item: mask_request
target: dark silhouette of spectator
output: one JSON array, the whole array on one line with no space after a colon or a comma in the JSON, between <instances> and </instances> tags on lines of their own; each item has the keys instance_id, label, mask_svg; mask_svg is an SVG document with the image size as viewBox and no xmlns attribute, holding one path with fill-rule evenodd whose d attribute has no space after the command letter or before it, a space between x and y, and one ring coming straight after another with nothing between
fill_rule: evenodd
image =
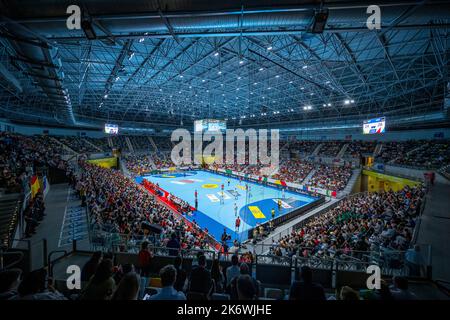
<instances>
[{"instance_id":1,"label":"dark silhouette of spectator","mask_svg":"<svg viewBox=\"0 0 450 320\"><path fill-rule=\"evenodd\" d=\"M306 266L301 267L300 275L301 281L296 281L291 285L289 297L290 300L316 300L321 301L326 300L324 290L322 286L318 284L312 282L312 272L310 268Z\"/></svg>"},{"instance_id":2,"label":"dark silhouette of spectator","mask_svg":"<svg viewBox=\"0 0 450 320\"><path fill-rule=\"evenodd\" d=\"M113 264L111 259L103 259L99 265L94 276L90 280L88 284L85 289L81 295L81 300L109 300L114 292L116 286L113 277Z\"/></svg>"},{"instance_id":3,"label":"dark silhouette of spectator","mask_svg":"<svg viewBox=\"0 0 450 320\"><path fill-rule=\"evenodd\" d=\"M255 300L256 298L256 288L255 288L253 279L248 275L244 274L236 278L236 282L237 294L238 300Z\"/></svg>"},{"instance_id":4,"label":"dark silhouette of spectator","mask_svg":"<svg viewBox=\"0 0 450 320\"><path fill-rule=\"evenodd\" d=\"M340 300L347 301L356 301L360 300L359 293L355 290L348 286L344 286L341 288L340 295Z\"/></svg>"},{"instance_id":5,"label":"dark silhouette of spectator","mask_svg":"<svg viewBox=\"0 0 450 320\"><path fill-rule=\"evenodd\" d=\"M90 279L95 273L100 262L102 258L102 252L100 251L96 251L87 262L86 262L81 271L81 281L89 281Z\"/></svg>"},{"instance_id":6,"label":"dark silhouette of spectator","mask_svg":"<svg viewBox=\"0 0 450 320\"><path fill-rule=\"evenodd\" d=\"M394 300L416 300L417 296L409 290L409 286L408 279L404 277L399 276L395 276L393 279L393 285L390 289Z\"/></svg>"},{"instance_id":7,"label":"dark silhouette of spectator","mask_svg":"<svg viewBox=\"0 0 450 320\"><path fill-rule=\"evenodd\" d=\"M17 290L19 295L12 299L24 300L67 300L62 294L55 290L50 282L47 278L47 271L43 268L32 271L24 277L22 281L19 285Z\"/></svg>"},{"instance_id":8,"label":"dark silhouette of spectator","mask_svg":"<svg viewBox=\"0 0 450 320\"><path fill-rule=\"evenodd\" d=\"M177 236L175 232L171 234L171 239L168 241L167 246L169 248L175 249L173 250L169 250L169 255L172 256L177 256L180 248L180 244L177 238Z\"/></svg>"},{"instance_id":9,"label":"dark silhouette of spectator","mask_svg":"<svg viewBox=\"0 0 450 320\"><path fill-rule=\"evenodd\" d=\"M214 259L212 263L211 272L211 276L214 281L214 292L219 293L223 293L224 291L225 278L221 269L221 267L218 259Z\"/></svg>"},{"instance_id":10,"label":"dark silhouette of spectator","mask_svg":"<svg viewBox=\"0 0 450 320\"><path fill-rule=\"evenodd\" d=\"M211 272L206 269L206 257L202 254L198 259L198 266L194 267L191 272L189 282L189 291L201 293L205 294L206 296L210 293L212 281L211 280Z\"/></svg>"},{"instance_id":11,"label":"dark silhouette of spectator","mask_svg":"<svg viewBox=\"0 0 450 320\"><path fill-rule=\"evenodd\" d=\"M129 272L124 275L119 283L117 288L113 295L112 300L137 300L139 292L140 284L140 279L139 275L134 272Z\"/></svg>"},{"instance_id":12,"label":"dark silhouette of spectator","mask_svg":"<svg viewBox=\"0 0 450 320\"><path fill-rule=\"evenodd\" d=\"M174 286L175 290L179 291L183 291L187 277L187 272L183 269L182 265L182 261L183 261L181 256L177 256L174 262L174 266L177 272L176 280Z\"/></svg>"}]
</instances>

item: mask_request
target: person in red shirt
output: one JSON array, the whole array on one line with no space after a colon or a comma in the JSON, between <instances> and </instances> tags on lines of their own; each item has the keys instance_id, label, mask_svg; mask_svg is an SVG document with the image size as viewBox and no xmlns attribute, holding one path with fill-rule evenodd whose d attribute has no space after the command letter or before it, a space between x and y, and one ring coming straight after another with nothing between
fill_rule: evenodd
<instances>
[{"instance_id":1,"label":"person in red shirt","mask_svg":"<svg viewBox=\"0 0 450 320\"><path fill-rule=\"evenodd\" d=\"M241 221L239 215L236 219L235 225L236 229L236 232L238 232L238 229L239 231Z\"/></svg>"},{"instance_id":2,"label":"person in red shirt","mask_svg":"<svg viewBox=\"0 0 450 320\"><path fill-rule=\"evenodd\" d=\"M148 277L150 273L150 268L152 257L153 257L151 253L148 249L148 242L144 241L141 245L141 249L138 254L139 267L141 272L141 276L146 277Z\"/></svg>"}]
</instances>

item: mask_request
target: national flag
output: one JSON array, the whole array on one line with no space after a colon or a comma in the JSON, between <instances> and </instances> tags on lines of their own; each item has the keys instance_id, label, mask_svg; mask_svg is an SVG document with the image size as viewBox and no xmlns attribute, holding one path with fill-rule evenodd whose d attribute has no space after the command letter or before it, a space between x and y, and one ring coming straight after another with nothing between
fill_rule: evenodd
<instances>
[{"instance_id":1,"label":"national flag","mask_svg":"<svg viewBox=\"0 0 450 320\"><path fill-rule=\"evenodd\" d=\"M31 179L30 185L31 191L31 195L33 199L40 190L40 185L39 180L37 176L33 176Z\"/></svg>"},{"instance_id":2,"label":"national flag","mask_svg":"<svg viewBox=\"0 0 450 320\"><path fill-rule=\"evenodd\" d=\"M225 170L226 174L232 174L232 170L228 169Z\"/></svg>"},{"instance_id":3,"label":"national flag","mask_svg":"<svg viewBox=\"0 0 450 320\"><path fill-rule=\"evenodd\" d=\"M275 183L276 184L284 186L286 186L286 182L283 180L276 180Z\"/></svg>"}]
</instances>

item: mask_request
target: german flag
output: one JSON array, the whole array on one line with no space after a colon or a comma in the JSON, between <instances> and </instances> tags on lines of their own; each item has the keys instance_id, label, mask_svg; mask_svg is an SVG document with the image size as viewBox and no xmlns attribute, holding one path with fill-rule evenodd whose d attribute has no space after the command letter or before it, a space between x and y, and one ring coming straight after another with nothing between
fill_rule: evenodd
<instances>
[{"instance_id":1,"label":"german flag","mask_svg":"<svg viewBox=\"0 0 450 320\"><path fill-rule=\"evenodd\" d=\"M37 176L33 176L31 179L30 183L31 193L33 199L40 190L40 185L39 180Z\"/></svg>"}]
</instances>

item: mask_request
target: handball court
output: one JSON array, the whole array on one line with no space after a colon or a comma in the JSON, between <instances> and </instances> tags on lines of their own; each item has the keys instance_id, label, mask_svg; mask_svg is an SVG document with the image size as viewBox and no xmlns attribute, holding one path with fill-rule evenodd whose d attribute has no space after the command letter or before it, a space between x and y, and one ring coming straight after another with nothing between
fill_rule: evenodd
<instances>
[{"instance_id":1,"label":"handball court","mask_svg":"<svg viewBox=\"0 0 450 320\"><path fill-rule=\"evenodd\" d=\"M248 231L259 224L265 223L272 219L272 214L276 218L316 201L317 198L302 194L283 190L283 189L269 186L250 181L199 170L200 171L176 172L171 172L144 176L136 178L136 183L141 183L143 179L158 185L161 189L187 202L191 207L195 207L195 201L197 197L197 210L184 216L191 222L195 220L202 229L206 229L219 242L225 228L232 240L245 241L248 237ZM238 215L241 221L239 229L235 228Z\"/></svg>"}]
</instances>

